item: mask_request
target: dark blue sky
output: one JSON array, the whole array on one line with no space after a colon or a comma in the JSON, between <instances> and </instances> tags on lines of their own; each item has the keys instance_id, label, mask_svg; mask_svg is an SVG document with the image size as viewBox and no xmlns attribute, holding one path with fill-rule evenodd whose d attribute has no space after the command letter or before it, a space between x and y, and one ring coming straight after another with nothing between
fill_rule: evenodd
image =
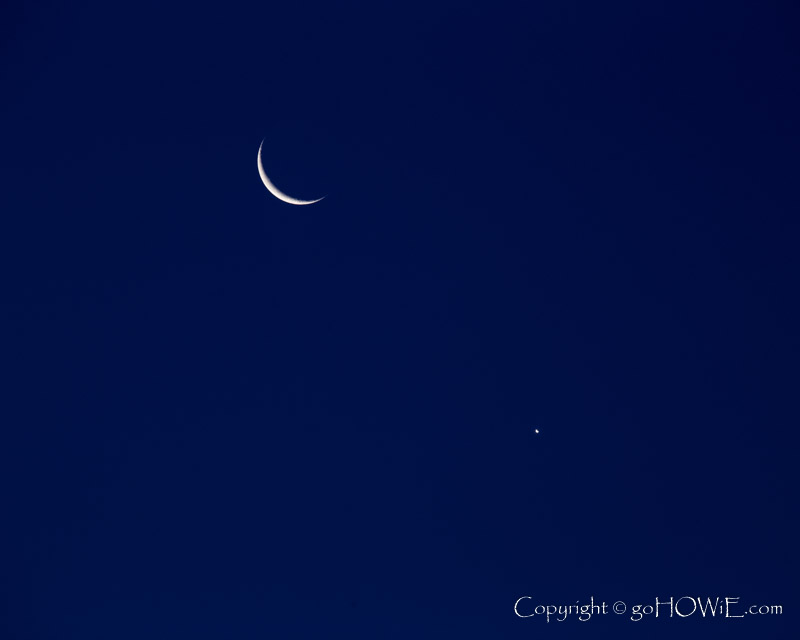
<instances>
[{"instance_id":1,"label":"dark blue sky","mask_svg":"<svg viewBox=\"0 0 800 640\"><path fill-rule=\"evenodd\" d=\"M789 2L363 3L16 3L3 9L0 190L4 392L0 462L3 514L0 625L4 639L268 638L473 638L586 637L787 638L796 624L798 309L798 10ZM745 604L783 604L783 617L629 621L625 615L553 624L514 616L513 602L523 594L552 605L595 599L646 603L671 596L739 596ZM269 195L256 172L256 152L263 137L266 170L280 188L298 198L329 197L310 207L290 207Z\"/></svg>"}]
</instances>

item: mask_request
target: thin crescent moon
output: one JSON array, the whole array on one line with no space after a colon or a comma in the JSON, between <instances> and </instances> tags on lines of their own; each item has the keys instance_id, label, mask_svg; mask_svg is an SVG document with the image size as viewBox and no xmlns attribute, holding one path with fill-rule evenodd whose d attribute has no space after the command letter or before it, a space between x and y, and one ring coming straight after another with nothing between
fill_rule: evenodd
<instances>
[{"instance_id":1,"label":"thin crescent moon","mask_svg":"<svg viewBox=\"0 0 800 640\"><path fill-rule=\"evenodd\" d=\"M263 139L258 152L258 171L263 183L270 193L280 200L289 204L296 205L309 205L321 201L325 196L314 200L300 200L287 195L280 191L272 182L267 175L263 167L261 157L261 153L263 145Z\"/></svg>"}]
</instances>

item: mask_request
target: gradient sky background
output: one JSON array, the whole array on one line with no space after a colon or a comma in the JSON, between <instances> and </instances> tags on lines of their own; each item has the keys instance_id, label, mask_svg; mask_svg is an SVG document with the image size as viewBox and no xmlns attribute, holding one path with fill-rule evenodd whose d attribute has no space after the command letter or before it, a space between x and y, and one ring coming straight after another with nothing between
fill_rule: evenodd
<instances>
[{"instance_id":1,"label":"gradient sky background","mask_svg":"<svg viewBox=\"0 0 800 640\"><path fill-rule=\"evenodd\" d=\"M3 274L2 565L0 572L0 629L6 639L297 638L786 638L796 631L797 583L798 263L798 8L792 2L670 2L639 2L167 3L17 2L2 10L0 265ZM514 617L513 602L524 594L553 605L595 599L650 603L658 596L741 596L743 604L782 604L783 617L720 621L606 618L557 624ZM310 208L285 205L268 194L256 172L256 151L264 137L266 170L278 186L297 198L329 197Z\"/></svg>"}]
</instances>

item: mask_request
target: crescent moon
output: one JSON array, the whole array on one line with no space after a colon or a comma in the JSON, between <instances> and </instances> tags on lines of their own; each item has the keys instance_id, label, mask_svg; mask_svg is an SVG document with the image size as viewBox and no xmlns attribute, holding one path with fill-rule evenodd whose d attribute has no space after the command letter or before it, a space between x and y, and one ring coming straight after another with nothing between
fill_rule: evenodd
<instances>
[{"instance_id":1,"label":"crescent moon","mask_svg":"<svg viewBox=\"0 0 800 640\"><path fill-rule=\"evenodd\" d=\"M261 145L259 146L257 162L258 166L258 171L263 183L270 193L280 200L289 204L296 205L309 205L321 201L325 196L314 200L302 200L294 198L280 191L271 181L264 170L261 158L261 153L263 145L263 139Z\"/></svg>"}]
</instances>

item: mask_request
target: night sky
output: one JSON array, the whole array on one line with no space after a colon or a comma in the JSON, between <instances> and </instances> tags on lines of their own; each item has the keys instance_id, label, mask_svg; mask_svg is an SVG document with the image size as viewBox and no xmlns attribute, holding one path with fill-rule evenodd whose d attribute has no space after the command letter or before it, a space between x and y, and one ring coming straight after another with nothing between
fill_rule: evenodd
<instances>
[{"instance_id":1,"label":"night sky","mask_svg":"<svg viewBox=\"0 0 800 640\"><path fill-rule=\"evenodd\" d=\"M455 2L65 3L16 0L0 12L0 223L2 408L0 423L0 637L15 640L219 639L787 638L796 633L799 338L800 9L790 1ZM671 597L740 597L741 605L783 605L783 614L724 619L606 616L560 622L515 616L513 603L524 595L543 605L595 601L648 604ZM263 138L265 169L279 188L298 198L328 197L309 207L290 206L271 196L259 179L255 156Z\"/></svg>"}]
</instances>

